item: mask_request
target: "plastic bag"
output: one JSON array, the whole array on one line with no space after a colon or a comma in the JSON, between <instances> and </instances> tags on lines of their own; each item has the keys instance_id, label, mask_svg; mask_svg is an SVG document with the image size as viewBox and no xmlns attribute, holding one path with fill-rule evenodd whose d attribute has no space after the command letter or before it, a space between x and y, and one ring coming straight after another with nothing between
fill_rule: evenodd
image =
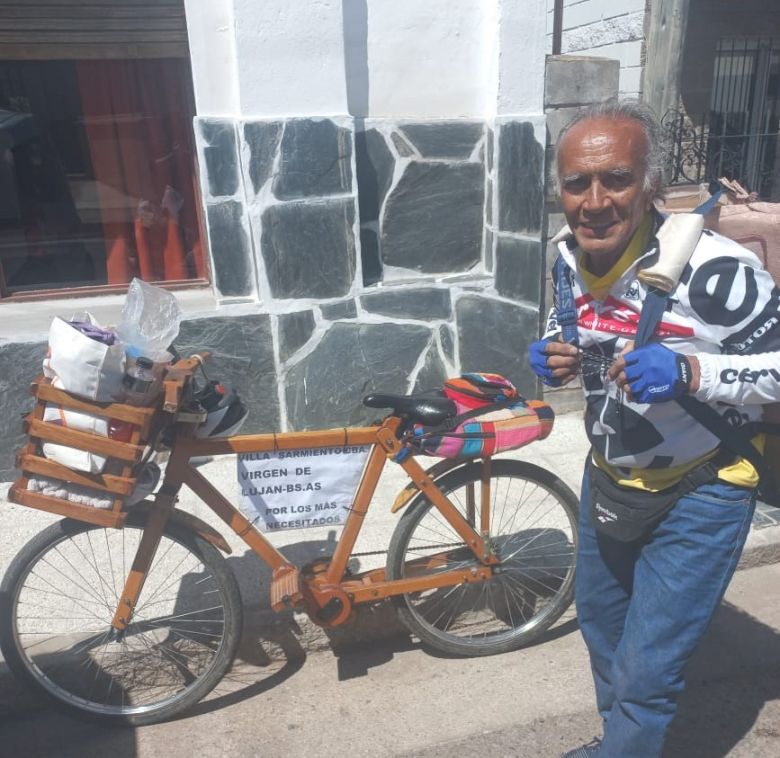
<instances>
[{"instance_id":1,"label":"plastic bag","mask_svg":"<svg viewBox=\"0 0 780 758\"><path fill-rule=\"evenodd\" d=\"M102 472L106 462L106 458L87 451L49 442L45 442L42 447L44 456L72 469L95 474ZM89 414L71 410L66 410L57 405L47 404L44 413L43 420L48 423L56 424L79 431L85 431L104 436L108 436L109 432L107 419Z\"/></svg>"},{"instance_id":2,"label":"plastic bag","mask_svg":"<svg viewBox=\"0 0 780 758\"><path fill-rule=\"evenodd\" d=\"M134 278L129 287L126 300L122 312L122 319L117 328L117 333L129 350L134 347L134 353L150 358L155 362L165 362L171 359L167 349L178 335L182 314L174 295L168 291Z\"/></svg>"},{"instance_id":3,"label":"plastic bag","mask_svg":"<svg viewBox=\"0 0 780 758\"><path fill-rule=\"evenodd\" d=\"M50 328L48 353L43 362L43 374L59 383L55 386L87 399L101 401L110 401L118 398L122 391L122 381L125 369L125 349L121 342L115 341L109 345L104 341L90 337L84 330L83 325L87 324L96 331L108 333L88 314L79 313L74 317L83 328L57 317L53 321Z\"/></svg>"}]
</instances>

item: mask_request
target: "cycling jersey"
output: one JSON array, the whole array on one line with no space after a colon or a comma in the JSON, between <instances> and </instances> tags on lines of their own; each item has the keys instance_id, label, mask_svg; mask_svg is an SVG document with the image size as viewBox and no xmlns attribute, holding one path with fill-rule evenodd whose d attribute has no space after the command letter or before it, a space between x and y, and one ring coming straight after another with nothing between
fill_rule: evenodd
<instances>
[{"instance_id":1,"label":"cycling jersey","mask_svg":"<svg viewBox=\"0 0 780 758\"><path fill-rule=\"evenodd\" d=\"M670 299L653 338L675 352L697 356L701 367L700 386L694 397L711 405L733 426L760 419L762 404L780 400L780 292L753 253L730 240L705 229ZM652 234L646 251L622 273L600 301L590 294L577 266L581 255L572 235L565 229L556 238L575 297L582 362L582 383L586 400L585 428L593 448L608 465L619 469L659 470L691 463L717 448L719 439L703 427L675 402L644 404L629 402L606 375L606 367L635 336L646 288L636 275L639 269L656 261L656 240ZM554 305L547 322L545 337L552 337L560 332Z\"/></svg>"}]
</instances>

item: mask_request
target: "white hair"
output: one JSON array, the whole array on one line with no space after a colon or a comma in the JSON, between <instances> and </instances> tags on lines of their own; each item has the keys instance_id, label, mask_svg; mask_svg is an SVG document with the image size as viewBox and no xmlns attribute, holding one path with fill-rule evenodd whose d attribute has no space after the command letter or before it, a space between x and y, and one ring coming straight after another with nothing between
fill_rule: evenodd
<instances>
[{"instance_id":1,"label":"white hair","mask_svg":"<svg viewBox=\"0 0 780 758\"><path fill-rule=\"evenodd\" d=\"M653 110L646 105L636 100L623 100L621 101L610 101L585 107L566 125L559 135L555 151L556 169L555 175L558 182L557 162L559 148L568 132L577 124L589 120L602 119L635 121L641 127L646 138L647 148L643 158L644 178L643 182L644 190L651 193L654 199L664 198L663 177L666 160L666 153L662 128Z\"/></svg>"}]
</instances>

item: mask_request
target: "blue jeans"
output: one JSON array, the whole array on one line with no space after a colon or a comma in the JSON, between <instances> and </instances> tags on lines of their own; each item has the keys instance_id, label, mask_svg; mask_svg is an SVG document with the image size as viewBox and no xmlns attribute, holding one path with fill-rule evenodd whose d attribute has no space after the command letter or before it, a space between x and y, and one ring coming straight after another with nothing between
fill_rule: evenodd
<instances>
[{"instance_id":1,"label":"blue jeans","mask_svg":"<svg viewBox=\"0 0 780 758\"><path fill-rule=\"evenodd\" d=\"M666 733L675 714L678 697L684 686L684 667L700 641L732 577L748 533L755 504L755 492L719 481L703 486L681 498L647 539L625 544L596 533L589 512L589 486L587 468L583 483L576 574L576 601L580 627L590 655L598 708L605 722L600 758L650 758L660 755Z\"/></svg>"}]
</instances>

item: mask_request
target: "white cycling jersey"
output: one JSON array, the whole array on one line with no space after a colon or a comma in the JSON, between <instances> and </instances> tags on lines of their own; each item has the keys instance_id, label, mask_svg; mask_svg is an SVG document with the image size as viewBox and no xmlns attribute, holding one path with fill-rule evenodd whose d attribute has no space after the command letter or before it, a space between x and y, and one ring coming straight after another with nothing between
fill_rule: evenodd
<instances>
[{"instance_id":1,"label":"white cycling jersey","mask_svg":"<svg viewBox=\"0 0 780 758\"><path fill-rule=\"evenodd\" d=\"M726 238L705 229L670 299L653 338L675 352L697 356L701 367L701 384L694 397L711 405L733 426L761 418L761 404L780 401L780 292L753 252ZM580 348L584 351L582 366L582 383L586 399L586 429L590 443L614 467L654 469L687 464L717 447L720 440L694 420L680 405L672 401L655 404L630 403L606 376L606 365L634 338L647 288L637 277L637 271L655 259L656 247L651 247L619 278L603 301L596 301L588 292L576 268L580 253L572 236L559 243L559 251L566 265L576 304ZM560 332L554 306L548 319L544 337L552 337Z\"/></svg>"}]
</instances>

